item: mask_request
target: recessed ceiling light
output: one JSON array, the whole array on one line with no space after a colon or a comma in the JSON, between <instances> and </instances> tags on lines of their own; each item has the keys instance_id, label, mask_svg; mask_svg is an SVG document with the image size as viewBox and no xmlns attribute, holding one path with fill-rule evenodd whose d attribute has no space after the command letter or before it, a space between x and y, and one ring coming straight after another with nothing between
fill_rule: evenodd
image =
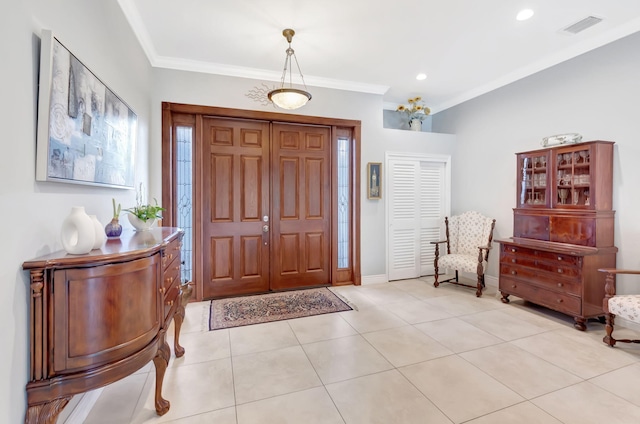
<instances>
[{"instance_id":1,"label":"recessed ceiling light","mask_svg":"<svg viewBox=\"0 0 640 424\"><path fill-rule=\"evenodd\" d=\"M516 18L518 21L522 21L526 20L530 18L534 15L534 11L530 9L523 9L517 14Z\"/></svg>"},{"instance_id":2,"label":"recessed ceiling light","mask_svg":"<svg viewBox=\"0 0 640 424\"><path fill-rule=\"evenodd\" d=\"M428 76L424 73L419 73L416 77L417 80L425 80L427 77Z\"/></svg>"}]
</instances>

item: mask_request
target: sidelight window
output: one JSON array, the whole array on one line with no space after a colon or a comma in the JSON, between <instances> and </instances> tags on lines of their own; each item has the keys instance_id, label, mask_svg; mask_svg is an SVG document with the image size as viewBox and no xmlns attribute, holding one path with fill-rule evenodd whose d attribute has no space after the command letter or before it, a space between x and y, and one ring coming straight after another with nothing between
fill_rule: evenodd
<instances>
[{"instance_id":1,"label":"sidelight window","mask_svg":"<svg viewBox=\"0 0 640 424\"><path fill-rule=\"evenodd\" d=\"M181 280L185 282L192 281L192 252L193 226L192 211L193 207L192 196L192 148L193 128L189 126L176 126L176 137L177 153L176 157L177 167L176 171L177 207L177 226L184 230L184 235L181 250L181 257L183 261L181 269Z\"/></svg>"},{"instance_id":2,"label":"sidelight window","mask_svg":"<svg viewBox=\"0 0 640 424\"><path fill-rule=\"evenodd\" d=\"M347 268L351 265L349 263L350 223L350 205L351 187L350 176L352 172L351 168L350 147L350 139L339 137L337 149L337 169L338 167L337 182L338 208L337 213L338 221L337 225L338 241L337 246L338 268Z\"/></svg>"}]
</instances>

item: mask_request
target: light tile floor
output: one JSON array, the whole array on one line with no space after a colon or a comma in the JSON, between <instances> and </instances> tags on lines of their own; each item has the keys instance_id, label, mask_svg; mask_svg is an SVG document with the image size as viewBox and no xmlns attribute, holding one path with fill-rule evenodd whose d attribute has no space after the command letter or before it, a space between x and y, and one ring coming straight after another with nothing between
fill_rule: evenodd
<instances>
[{"instance_id":1,"label":"light tile floor","mask_svg":"<svg viewBox=\"0 0 640 424\"><path fill-rule=\"evenodd\" d=\"M163 396L172 403L168 414L158 418L154 409L155 370L151 364L130 376L105 388L85 421L89 424L110 423L259 424L454 423L486 424L495 423L541 424L640 423L640 345L621 344L611 349L603 343L604 325L590 320L586 333L574 330L571 318L514 298L510 304L502 304L494 288L487 288L482 298L476 298L473 290L445 284L436 289L428 278L372 285L339 287L332 289L356 305L359 310L223 330L207 331L208 302L189 304L180 340L186 351L184 358L171 358L164 382ZM618 335L640 337L635 331L619 328Z\"/></svg>"}]
</instances>

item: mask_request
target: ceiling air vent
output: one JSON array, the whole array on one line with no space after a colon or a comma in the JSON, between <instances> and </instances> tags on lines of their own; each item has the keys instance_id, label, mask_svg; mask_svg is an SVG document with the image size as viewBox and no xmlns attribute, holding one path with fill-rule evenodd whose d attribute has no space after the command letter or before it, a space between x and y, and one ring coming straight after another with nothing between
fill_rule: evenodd
<instances>
[{"instance_id":1,"label":"ceiling air vent","mask_svg":"<svg viewBox=\"0 0 640 424\"><path fill-rule=\"evenodd\" d=\"M563 31L573 34L579 33L601 22L604 19L592 16L589 16L563 29Z\"/></svg>"}]
</instances>

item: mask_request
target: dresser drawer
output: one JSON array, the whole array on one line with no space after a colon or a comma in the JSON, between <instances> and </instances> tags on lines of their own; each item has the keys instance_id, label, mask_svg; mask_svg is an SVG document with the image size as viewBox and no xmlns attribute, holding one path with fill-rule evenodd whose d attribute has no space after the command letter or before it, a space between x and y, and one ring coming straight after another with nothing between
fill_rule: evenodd
<instances>
[{"instance_id":1,"label":"dresser drawer","mask_svg":"<svg viewBox=\"0 0 640 424\"><path fill-rule=\"evenodd\" d=\"M522 258L526 257L534 259L545 260L551 263L560 263L573 266L581 267L582 261L581 257L572 255L560 254L548 251L533 249L514 245L502 244L502 253L504 257L513 258Z\"/></svg>"},{"instance_id":2,"label":"dresser drawer","mask_svg":"<svg viewBox=\"0 0 640 424\"><path fill-rule=\"evenodd\" d=\"M531 282L548 290L555 291L565 292L577 295L581 295L581 279L574 278L566 273L557 273L547 272L542 268L537 269L503 263L500 266L500 275L509 278L522 280L527 282ZM576 272L579 276L580 270L569 268L569 273L575 277Z\"/></svg>"},{"instance_id":3,"label":"dresser drawer","mask_svg":"<svg viewBox=\"0 0 640 424\"><path fill-rule=\"evenodd\" d=\"M509 273L517 272L524 275L536 277L541 270L548 278L559 279L579 280L581 276L581 268L572 265L568 263L556 262L551 262L539 259L528 257L512 257L508 258L502 258L501 264L509 268Z\"/></svg>"},{"instance_id":4,"label":"dresser drawer","mask_svg":"<svg viewBox=\"0 0 640 424\"><path fill-rule=\"evenodd\" d=\"M164 251L162 262L163 268L167 269L166 268L175 258L180 256L181 241L179 239L175 239L171 241Z\"/></svg>"},{"instance_id":5,"label":"dresser drawer","mask_svg":"<svg viewBox=\"0 0 640 424\"><path fill-rule=\"evenodd\" d=\"M180 290L180 284L177 282L168 288L167 288L164 294L164 318L166 319L169 315L171 311L176 305L179 298Z\"/></svg>"},{"instance_id":6,"label":"dresser drawer","mask_svg":"<svg viewBox=\"0 0 640 424\"><path fill-rule=\"evenodd\" d=\"M168 266L165 267L163 277L163 286L167 291L171 285L180 284L180 268L181 264L180 255L176 256L173 260Z\"/></svg>"},{"instance_id":7,"label":"dresser drawer","mask_svg":"<svg viewBox=\"0 0 640 424\"><path fill-rule=\"evenodd\" d=\"M528 283L509 278L501 277L499 285L501 291L517 296L537 304L565 313L578 316L582 315L581 306L581 298L570 294L554 291Z\"/></svg>"}]
</instances>

